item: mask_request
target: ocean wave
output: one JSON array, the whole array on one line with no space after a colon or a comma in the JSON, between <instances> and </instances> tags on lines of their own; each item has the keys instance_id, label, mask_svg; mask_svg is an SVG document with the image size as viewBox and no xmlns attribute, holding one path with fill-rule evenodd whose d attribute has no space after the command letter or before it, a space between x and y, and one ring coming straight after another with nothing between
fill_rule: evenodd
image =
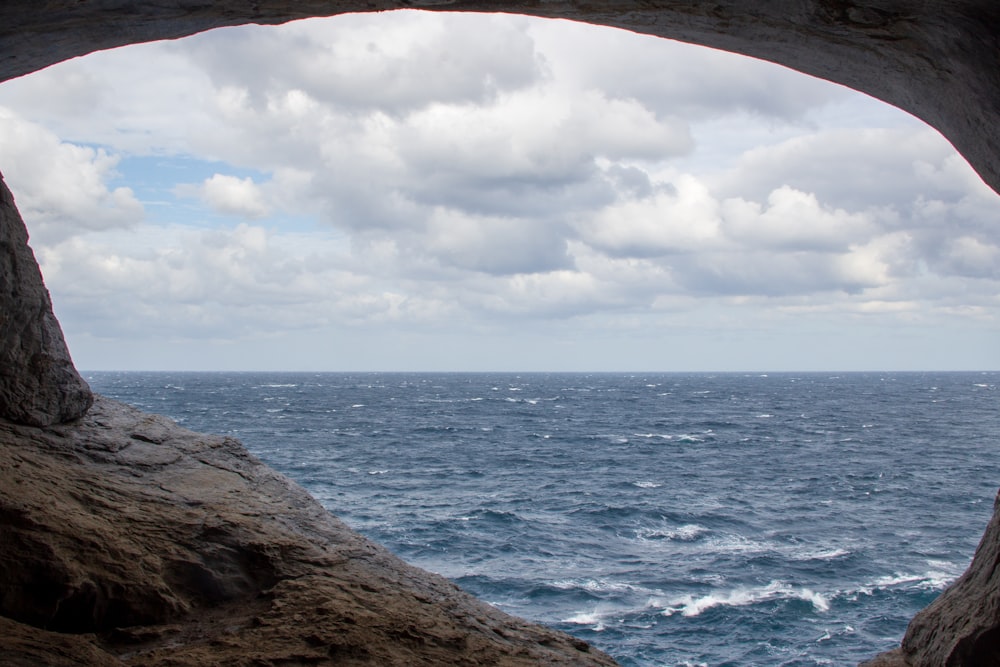
<instances>
[{"instance_id":1,"label":"ocean wave","mask_svg":"<svg viewBox=\"0 0 1000 667\"><path fill-rule=\"evenodd\" d=\"M760 539L734 534L723 534L710 539L706 546L706 551L721 554L735 554L748 557L763 556L773 556L788 561L804 562L815 561L831 561L852 555L854 552L847 548L836 545L787 543L766 539Z\"/></svg>"},{"instance_id":2,"label":"ocean wave","mask_svg":"<svg viewBox=\"0 0 1000 667\"><path fill-rule=\"evenodd\" d=\"M636 538L642 541L666 539L676 541L691 542L710 532L709 529L698 524L686 524L673 528L641 528L637 531Z\"/></svg>"},{"instance_id":3,"label":"ocean wave","mask_svg":"<svg viewBox=\"0 0 1000 667\"><path fill-rule=\"evenodd\" d=\"M779 581L773 581L765 586L756 588L743 587L721 591L714 591L703 596L685 595L662 604L663 608L661 612L664 616L672 616L678 613L686 617L698 616L710 609L718 607L740 607L781 600L800 600L811 603L815 611L821 613L828 611L830 607L830 601L825 595L806 587L793 586Z\"/></svg>"},{"instance_id":4,"label":"ocean wave","mask_svg":"<svg viewBox=\"0 0 1000 667\"><path fill-rule=\"evenodd\" d=\"M662 595L662 591L658 591L633 584L603 579L567 579L554 581L547 585L560 590L581 590L593 593L635 593L643 595Z\"/></svg>"},{"instance_id":5,"label":"ocean wave","mask_svg":"<svg viewBox=\"0 0 1000 667\"><path fill-rule=\"evenodd\" d=\"M859 592L870 593L876 590L883 590L895 588L902 588L932 591L942 590L959 577L966 567L954 563L937 561L929 562L930 569L922 574L902 573L895 573L878 577L860 588Z\"/></svg>"},{"instance_id":6,"label":"ocean wave","mask_svg":"<svg viewBox=\"0 0 1000 667\"><path fill-rule=\"evenodd\" d=\"M603 611L599 609L588 611L582 611L562 620L562 622L578 625L590 626L590 629L596 632L603 632L606 628L604 621L609 615L617 615L618 610L608 611Z\"/></svg>"}]
</instances>

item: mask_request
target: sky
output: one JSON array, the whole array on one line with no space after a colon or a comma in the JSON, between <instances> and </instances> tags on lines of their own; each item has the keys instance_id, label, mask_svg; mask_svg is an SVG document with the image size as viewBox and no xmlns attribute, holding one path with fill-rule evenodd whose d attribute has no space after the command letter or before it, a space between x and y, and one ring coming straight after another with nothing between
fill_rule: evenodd
<instances>
[{"instance_id":1,"label":"sky","mask_svg":"<svg viewBox=\"0 0 1000 667\"><path fill-rule=\"evenodd\" d=\"M217 30L177 41L131 46L75 59L0 85L0 168L15 195L74 359L85 370L476 371L803 371L1000 369L1000 199L937 132L906 113L849 89L745 57L607 28L513 16L462 15L406 11Z\"/></svg>"}]
</instances>

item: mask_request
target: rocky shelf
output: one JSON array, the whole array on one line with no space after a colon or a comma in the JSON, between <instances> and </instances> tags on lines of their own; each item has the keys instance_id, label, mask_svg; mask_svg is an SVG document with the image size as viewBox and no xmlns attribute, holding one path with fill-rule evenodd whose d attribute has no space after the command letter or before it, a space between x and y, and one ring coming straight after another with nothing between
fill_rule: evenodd
<instances>
[{"instance_id":1,"label":"rocky shelf","mask_svg":"<svg viewBox=\"0 0 1000 667\"><path fill-rule=\"evenodd\" d=\"M0 665L261 665L314 664L361 665L615 665L613 660L579 639L509 616L469 595L447 580L411 566L354 532L330 514L298 485L260 463L234 439L193 433L163 418L99 396L86 416L70 424L44 427L0 423Z\"/></svg>"}]
</instances>

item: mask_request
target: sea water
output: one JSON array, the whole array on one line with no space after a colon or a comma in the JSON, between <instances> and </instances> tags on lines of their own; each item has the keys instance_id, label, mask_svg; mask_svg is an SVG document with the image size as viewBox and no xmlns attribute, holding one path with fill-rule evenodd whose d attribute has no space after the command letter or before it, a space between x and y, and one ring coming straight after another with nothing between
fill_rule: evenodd
<instances>
[{"instance_id":1,"label":"sea water","mask_svg":"<svg viewBox=\"0 0 1000 667\"><path fill-rule=\"evenodd\" d=\"M91 373L85 375L96 391L152 412L164 414L195 430L235 436L265 462L299 482L334 514L415 565L442 574L494 606L586 639L626 665L850 665L898 645L909 619L966 568L989 517L1000 478L1000 373L730 374L417 374Z\"/></svg>"}]
</instances>

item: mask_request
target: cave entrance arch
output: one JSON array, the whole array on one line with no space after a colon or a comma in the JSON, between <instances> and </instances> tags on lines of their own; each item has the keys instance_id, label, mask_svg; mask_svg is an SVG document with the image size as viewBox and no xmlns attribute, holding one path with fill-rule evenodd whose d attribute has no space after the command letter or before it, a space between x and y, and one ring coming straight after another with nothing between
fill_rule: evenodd
<instances>
[{"instance_id":1,"label":"cave entrance arch","mask_svg":"<svg viewBox=\"0 0 1000 667\"><path fill-rule=\"evenodd\" d=\"M997 61L1000 8L993 0L958 0L946 3L928 3L917 0L817 0L759 3L749 0L721 0L709 3L674 0L660 3L608 2L501 3L454 0L409 0L401 2L335 2L324 0L296 3L275 0L253 3L229 0L195 5L188 0L169 0L160 3L74 2L67 0L47 4L43 10L29 0L13 0L0 7L0 82L93 51L147 41L178 38L213 28L251 23L276 24L302 18L412 8L447 11L498 12L574 20L698 44L768 60L864 92L916 115L947 137L993 189L1000 190L1000 71Z\"/></svg>"},{"instance_id":2,"label":"cave entrance arch","mask_svg":"<svg viewBox=\"0 0 1000 667\"><path fill-rule=\"evenodd\" d=\"M574 4L505 6L501 9L551 18L565 18L634 30L767 59L860 90L914 113L947 136L992 188L1000 189L1000 123L996 123L1000 97L1000 72L996 60L1000 8L991 2L964 1L932 7L916 2L875 2L864 5L831 1L796 4L775 3L762 8L751 2L726 2L694 7L686 3L667 3L655 8L637 7L631 3L607 3L583 7ZM246 7L234 2L194 8L183 2L134 8L125 13L111 3L58 3L40 14L32 2L11 2L0 11L0 79L8 79L84 53L134 42L180 37L211 28L252 22L271 23L333 13L327 3L319 2L289 7L285 3L267 2ZM435 3L427 8L497 11L493 3ZM423 3L367 4L341 8L345 11L399 8ZM992 628L970 642L993 640Z\"/></svg>"}]
</instances>

